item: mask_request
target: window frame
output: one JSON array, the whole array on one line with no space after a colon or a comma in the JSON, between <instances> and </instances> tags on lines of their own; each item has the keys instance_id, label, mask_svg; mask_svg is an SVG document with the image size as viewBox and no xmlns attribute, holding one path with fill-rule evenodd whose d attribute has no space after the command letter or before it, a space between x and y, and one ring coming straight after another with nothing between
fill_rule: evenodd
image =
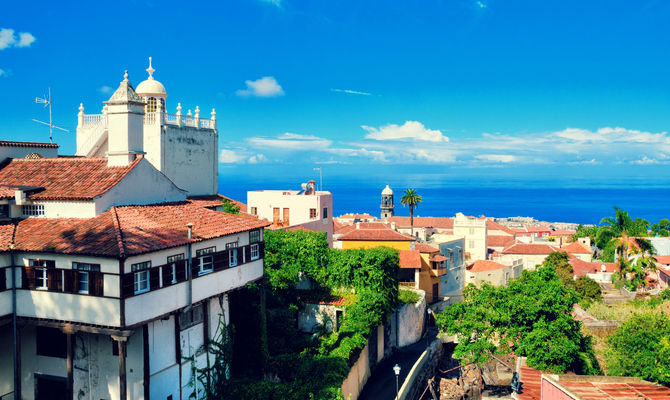
<instances>
[{"instance_id":1,"label":"window frame","mask_svg":"<svg viewBox=\"0 0 670 400\"><path fill-rule=\"evenodd\" d=\"M261 230L259 229L255 229L250 231L249 232L249 243L256 243L261 242ZM253 237L257 235L257 237Z\"/></svg>"},{"instance_id":2,"label":"window frame","mask_svg":"<svg viewBox=\"0 0 670 400\"><path fill-rule=\"evenodd\" d=\"M315 208L310 208L309 211L309 218L312 219L316 219L317 217L317 209Z\"/></svg>"},{"instance_id":3,"label":"window frame","mask_svg":"<svg viewBox=\"0 0 670 400\"><path fill-rule=\"evenodd\" d=\"M167 257L167 264L171 266L170 272L171 270L172 279L170 280L170 284L176 284L177 282L176 271L176 263L177 261L181 261L185 259L185 253L181 253L170 256Z\"/></svg>"},{"instance_id":4,"label":"window frame","mask_svg":"<svg viewBox=\"0 0 670 400\"><path fill-rule=\"evenodd\" d=\"M215 246L205 248L196 250L196 257L198 260L198 274L199 276L207 274L213 272L213 254L217 251ZM205 266L208 265L208 267Z\"/></svg>"},{"instance_id":5,"label":"window frame","mask_svg":"<svg viewBox=\"0 0 670 400\"><path fill-rule=\"evenodd\" d=\"M250 246L250 261L254 261L259 259L260 257L260 247L259 243L252 243Z\"/></svg>"},{"instance_id":6,"label":"window frame","mask_svg":"<svg viewBox=\"0 0 670 400\"><path fill-rule=\"evenodd\" d=\"M35 217L44 216L45 214L45 208L44 204L25 204L21 206L21 212L23 216L30 217Z\"/></svg>"},{"instance_id":7,"label":"window frame","mask_svg":"<svg viewBox=\"0 0 670 400\"><path fill-rule=\"evenodd\" d=\"M195 305L186 311L182 311L179 315L178 322L179 326L179 330L182 331L204 322L205 318L205 311L203 302ZM193 317L200 317L197 319Z\"/></svg>"},{"instance_id":8,"label":"window frame","mask_svg":"<svg viewBox=\"0 0 670 400\"><path fill-rule=\"evenodd\" d=\"M235 267L239 265L237 261L238 261L238 248L239 246L237 241L229 243L226 244L226 250L228 250L229 266L230 267Z\"/></svg>"},{"instance_id":9,"label":"window frame","mask_svg":"<svg viewBox=\"0 0 670 400\"><path fill-rule=\"evenodd\" d=\"M327 219L328 217L328 207L323 207L322 210L323 211L322 214L322 219Z\"/></svg>"},{"instance_id":10,"label":"window frame","mask_svg":"<svg viewBox=\"0 0 670 400\"><path fill-rule=\"evenodd\" d=\"M133 292L135 295L140 294L147 292L151 290L150 284L150 280L149 271L151 267L151 261L147 261L138 263L131 264L131 270L133 273ZM145 288L140 287L142 282L147 283Z\"/></svg>"},{"instance_id":11,"label":"window frame","mask_svg":"<svg viewBox=\"0 0 670 400\"><path fill-rule=\"evenodd\" d=\"M82 294L90 294L90 278L91 276L89 272L100 272L100 264L85 263L77 262L72 262L72 270L76 271L77 287L77 293ZM81 278L86 277L85 281L86 283L86 289L84 290L81 289L83 280Z\"/></svg>"}]
</instances>

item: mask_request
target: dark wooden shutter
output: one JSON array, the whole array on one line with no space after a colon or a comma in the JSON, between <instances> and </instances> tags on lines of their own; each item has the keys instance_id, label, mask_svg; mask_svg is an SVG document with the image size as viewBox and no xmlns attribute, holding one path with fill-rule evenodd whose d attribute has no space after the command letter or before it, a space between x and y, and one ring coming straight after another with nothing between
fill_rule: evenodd
<instances>
[{"instance_id":1,"label":"dark wooden shutter","mask_svg":"<svg viewBox=\"0 0 670 400\"><path fill-rule=\"evenodd\" d=\"M224 250L220 252L217 252L213 254L213 265L214 271L218 271L224 269L227 265L227 261L226 259L227 255Z\"/></svg>"},{"instance_id":2,"label":"dark wooden shutter","mask_svg":"<svg viewBox=\"0 0 670 400\"><path fill-rule=\"evenodd\" d=\"M245 245L243 249L245 257L244 256L244 260L247 262L250 262L251 260L251 245Z\"/></svg>"},{"instance_id":3,"label":"dark wooden shutter","mask_svg":"<svg viewBox=\"0 0 670 400\"><path fill-rule=\"evenodd\" d=\"M181 260L176 262L176 278L177 282L182 282L186 280L186 260Z\"/></svg>"},{"instance_id":4,"label":"dark wooden shutter","mask_svg":"<svg viewBox=\"0 0 670 400\"><path fill-rule=\"evenodd\" d=\"M195 257L193 258L192 259L191 272L191 276L193 277L197 277L198 275L198 271L200 263L200 258L202 257Z\"/></svg>"},{"instance_id":5,"label":"dark wooden shutter","mask_svg":"<svg viewBox=\"0 0 670 400\"><path fill-rule=\"evenodd\" d=\"M76 287L78 284L78 280L77 271L73 270L64 270L64 278L63 287L65 292L72 293L77 293Z\"/></svg>"},{"instance_id":6,"label":"dark wooden shutter","mask_svg":"<svg viewBox=\"0 0 670 400\"><path fill-rule=\"evenodd\" d=\"M122 283L122 296L125 297L129 297L133 296L134 292L134 275L135 274L132 273L128 274L123 274L121 275Z\"/></svg>"},{"instance_id":7,"label":"dark wooden shutter","mask_svg":"<svg viewBox=\"0 0 670 400\"><path fill-rule=\"evenodd\" d=\"M259 258L264 258L264 242L260 242L259 245Z\"/></svg>"},{"instance_id":8,"label":"dark wooden shutter","mask_svg":"<svg viewBox=\"0 0 670 400\"><path fill-rule=\"evenodd\" d=\"M8 268L0 268L0 291L3 291L7 289L6 284L6 272Z\"/></svg>"},{"instance_id":9,"label":"dark wooden shutter","mask_svg":"<svg viewBox=\"0 0 670 400\"><path fill-rule=\"evenodd\" d=\"M160 276L159 275L159 268L150 268L149 271L149 288L150 290L154 290L159 288L159 280Z\"/></svg>"},{"instance_id":10,"label":"dark wooden shutter","mask_svg":"<svg viewBox=\"0 0 670 400\"><path fill-rule=\"evenodd\" d=\"M163 287L169 286L171 284L172 276L172 264L168 264L161 267L159 268L162 268L162 283Z\"/></svg>"},{"instance_id":11,"label":"dark wooden shutter","mask_svg":"<svg viewBox=\"0 0 670 400\"><path fill-rule=\"evenodd\" d=\"M49 286L49 290L60 291L62 291L63 287L63 284L62 280L63 276L62 270L58 269L50 269L49 268L48 273L51 277L51 283Z\"/></svg>"},{"instance_id":12,"label":"dark wooden shutter","mask_svg":"<svg viewBox=\"0 0 670 400\"><path fill-rule=\"evenodd\" d=\"M95 271L89 273L89 294L96 296L104 296L104 275L100 272Z\"/></svg>"}]
</instances>

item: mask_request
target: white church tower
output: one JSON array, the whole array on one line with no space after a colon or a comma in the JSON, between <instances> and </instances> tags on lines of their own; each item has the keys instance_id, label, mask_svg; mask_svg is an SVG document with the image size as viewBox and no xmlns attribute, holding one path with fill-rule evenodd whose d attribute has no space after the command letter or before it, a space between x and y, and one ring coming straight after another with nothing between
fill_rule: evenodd
<instances>
[{"instance_id":1,"label":"white church tower","mask_svg":"<svg viewBox=\"0 0 670 400\"><path fill-rule=\"evenodd\" d=\"M149 58L148 78L139 84L136 91L125 74L124 80L103 108L102 114L92 115L84 114L84 106L80 104L77 131L77 155L92 157L108 157L109 165L126 165L138 155L143 154L149 162L180 188L187 191L189 196L212 195L218 193L218 133L216 127L216 111L212 109L211 118L201 118L200 109L196 105L194 113L190 110L183 116L181 103L177 103L176 114L167 113L167 92L163 84L153 77L155 71Z\"/></svg>"}]
</instances>

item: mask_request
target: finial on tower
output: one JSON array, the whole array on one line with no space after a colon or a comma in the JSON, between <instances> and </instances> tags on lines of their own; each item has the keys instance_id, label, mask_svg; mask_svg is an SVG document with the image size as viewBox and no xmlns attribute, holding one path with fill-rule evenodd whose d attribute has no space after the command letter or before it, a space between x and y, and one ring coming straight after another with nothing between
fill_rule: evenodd
<instances>
[{"instance_id":1,"label":"finial on tower","mask_svg":"<svg viewBox=\"0 0 670 400\"><path fill-rule=\"evenodd\" d=\"M124 81L122 82L128 82L128 72L126 69L124 75Z\"/></svg>"},{"instance_id":2,"label":"finial on tower","mask_svg":"<svg viewBox=\"0 0 670 400\"><path fill-rule=\"evenodd\" d=\"M147 79L153 80L153 79L152 75L154 71L155 73L155 69L152 68L152 57L149 57L149 66L146 70L149 74L149 78Z\"/></svg>"}]
</instances>

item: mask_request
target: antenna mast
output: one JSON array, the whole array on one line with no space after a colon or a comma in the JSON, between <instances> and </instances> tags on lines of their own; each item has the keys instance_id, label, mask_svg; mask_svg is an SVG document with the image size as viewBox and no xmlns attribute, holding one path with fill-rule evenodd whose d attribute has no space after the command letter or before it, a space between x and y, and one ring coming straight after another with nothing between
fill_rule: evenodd
<instances>
[{"instance_id":1,"label":"antenna mast","mask_svg":"<svg viewBox=\"0 0 670 400\"><path fill-rule=\"evenodd\" d=\"M319 172L320 179L319 188L320 191L323 191L322 180L322 167L316 167L318 168L313 168L313 170L318 170Z\"/></svg>"},{"instance_id":2,"label":"antenna mast","mask_svg":"<svg viewBox=\"0 0 670 400\"><path fill-rule=\"evenodd\" d=\"M49 107L49 122L47 123L36 119L32 119L33 121L49 126L50 130L50 135L49 137L50 143L53 143L53 128L59 129L66 132L69 132L69 130L60 127L53 124L52 117L52 103L50 87L49 86L48 92L48 96L44 96L44 98L36 97L35 102L39 104L44 104L44 107Z\"/></svg>"}]
</instances>

